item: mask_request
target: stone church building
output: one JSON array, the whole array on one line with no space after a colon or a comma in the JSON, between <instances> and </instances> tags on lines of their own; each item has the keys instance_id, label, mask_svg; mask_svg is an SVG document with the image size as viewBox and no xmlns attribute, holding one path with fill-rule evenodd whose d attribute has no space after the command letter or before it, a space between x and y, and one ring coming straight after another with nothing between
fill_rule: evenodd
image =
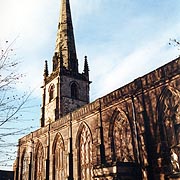
<instances>
[{"instance_id":1,"label":"stone church building","mask_svg":"<svg viewBox=\"0 0 180 180\"><path fill-rule=\"evenodd\" d=\"M40 121L41 127L37 130L19 139L19 144L17 158L14 164L15 180L157 180L180 179L180 76L180 58L178 58L116 90L98 99L93 102L89 103L89 86L91 82L89 79L89 70L87 56L84 60L84 71L79 73L73 30L69 0L62 0L61 12L54 55L52 59L52 72L49 73L47 60L45 63L43 91L42 98L41 117Z\"/></svg>"}]
</instances>

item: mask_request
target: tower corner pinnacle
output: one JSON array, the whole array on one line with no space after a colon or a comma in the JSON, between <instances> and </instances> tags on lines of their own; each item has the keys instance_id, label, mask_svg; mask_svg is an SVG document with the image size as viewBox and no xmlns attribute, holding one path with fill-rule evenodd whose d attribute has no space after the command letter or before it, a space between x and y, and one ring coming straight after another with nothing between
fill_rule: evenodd
<instances>
[{"instance_id":1,"label":"tower corner pinnacle","mask_svg":"<svg viewBox=\"0 0 180 180\"><path fill-rule=\"evenodd\" d=\"M48 72L48 64L46 59L45 61L44 74L43 75L45 80L47 76L48 78L49 73Z\"/></svg>"},{"instance_id":2,"label":"tower corner pinnacle","mask_svg":"<svg viewBox=\"0 0 180 180\"><path fill-rule=\"evenodd\" d=\"M84 59L84 73L89 79L89 67L87 59L87 56L85 56Z\"/></svg>"}]
</instances>

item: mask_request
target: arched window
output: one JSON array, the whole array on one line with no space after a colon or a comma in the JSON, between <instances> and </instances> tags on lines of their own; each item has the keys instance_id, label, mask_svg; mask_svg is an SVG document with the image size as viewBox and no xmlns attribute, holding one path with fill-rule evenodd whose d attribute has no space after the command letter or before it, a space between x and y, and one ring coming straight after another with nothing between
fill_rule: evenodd
<instances>
[{"instance_id":1,"label":"arched window","mask_svg":"<svg viewBox=\"0 0 180 180\"><path fill-rule=\"evenodd\" d=\"M44 180L43 177L43 170L44 162L43 164L44 158L43 147L41 143L39 143L39 144L36 151L35 162L35 179L38 180Z\"/></svg>"},{"instance_id":2,"label":"arched window","mask_svg":"<svg viewBox=\"0 0 180 180\"><path fill-rule=\"evenodd\" d=\"M162 156L168 164L168 168L167 169L166 174L175 173L179 173L180 171L179 164L180 166L180 91L171 87L166 87L160 97L158 104L158 112L160 136L161 144L162 144L161 153ZM166 154L166 157L163 157L163 154Z\"/></svg>"},{"instance_id":3,"label":"arched window","mask_svg":"<svg viewBox=\"0 0 180 180\"><path fill-rule=\"evenodd\" d=\"M28 159L28 155L26 151L24 151L22 157L22 167L21 171L22 169L21 176L21 180L28 180L29 170L29 166L28 161L29 163Z\"/></svg>"},{"instance_id":4,"label":"arched window","mask_svg":"<svg viewBox=\"0 0 180 180\"><path fill-rule=\"evenodd\" d=\"M60 180L64 179L64 163L63 159L64 155L64 145L62 137L58 134L55 139L53 146L53 179L56 180Z\"/></svg>"},{"instance_id":5,"label":"arched window","mask_svg":"<svg viewBox=\"0 0 180 180\"><path fill-rule=\"evenodd\" d=\"M167 87L163 93L161 99L160 97L159 109L158 107L160 124L162 124L163 127L164 125L164 132L161 133L164 134L164 139L167 143L169 147L178 146L180 145L180 92L177 90L170 88L168 89Z\"/></svg>"},{"instance_id":6,"label":"arched window","mask_svg":"<svg viewBox=\"0 0 180 180\"><path fill-rule=\"evenodd\" d=\"M75 99L79 98L78 97L78 88L76 83L74 81L71 85L71 97Z\"/></svg>"},{"instance_id":7,"label":"arched window","mask_svg":"<svg viewBox=\"0 0 180 180\"><path fill-rule=\"evenodd\" d=\"M54 84L51 84L49 88L49 103L54 97L54 92L55 88Z\"/></svg>"},{"instance_id":8,"label":"arched window","mask_svg":"<svg viewBox=\"0 0 180 180\"><path fill-rule=\"evenodd\" d=\"M81 132L79 141L80 145L79 150L79 160L80 172L80 179L83 180L90 180L94 179L92 177L93 173L92 166L92 141L91 134L89 128L85 125L84 125Z\"/></svg>"},{"instance_id":9,"label":"arched window","mask_svg":"<svg viewBox=\"0 0 180 180\"><path fill-rule=\"evenodd\" d=\"M112 128L112 132L111 136L113 137L113 148L115 159L121 162L134 162L134 157L132 141L132 135L130 125L128 120L127 117L124 112L120 111L118 111L116 116L114 120L113 120L114 122Z\"/></svg>"},{"instance_id":10,"label":"arched window","mask_svg":"<svg viewBox=\"0 0 180 180\"><path fill-rule=\"evenodd\" d=\"M168 154L169 158L171 158L171 162L167 159L167 163L169 161L169 171L174 172L179 172L180 170L179 166L180 162L180 91L171 87L167 87L169 88L165 88L160 98L158 105L158 110L160 133L160 137L162 145L162 152L160 153L164 154L164 153ZM176 161L172 160L172 155L177 156ZM176 164L178 164L177 167L176 166L175 168ZM172 154L171 153L174 153L174 155Z\"/></svg>"}]
</instances>

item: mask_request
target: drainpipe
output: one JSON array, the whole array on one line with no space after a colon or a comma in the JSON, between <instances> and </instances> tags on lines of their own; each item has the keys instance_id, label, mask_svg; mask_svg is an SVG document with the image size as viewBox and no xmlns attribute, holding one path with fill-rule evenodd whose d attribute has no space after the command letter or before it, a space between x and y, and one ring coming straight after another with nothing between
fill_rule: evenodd
<instances>
[{"instance_id":1,"label":"drainpipe","mask_svg":"<svg viewBox=\"0 0 180 180\"><path fill-rule=\"evenodd\" d=\"M49 165L50 167L49 162L50 154L49 156L50 152L49 150L50 142L50 123L48 126L48 135L47 139L48 137L47 148L47 153L46 166L46 180L49 180Z\"/></svg>"},{"instance_id":2,"label":"drainpipe","mask_svg":"<svg viewBox=\"0 0 180 180\"><path fill-rule=\"evenodd\" d=\"M100 107L99 107L100 121L100 140L101 138L100 150L101 164L105 164L106 163L105 154L104 139L103 131L102 118L102 112L101 103L101 99L99 99L99 103Z\"/></svg>"},{"instance_id":3,"label":"drainpipe","mask_svg":"<svg viewBox=\"0 0 180 180\"><path fill-rule=\"evenodd\" d=\"M72 113L70 113L70 121L69 128L70 126L69 137L69 175L68 180L73 180L73 159L72 144Z\"/></svg>"}]
</instances>

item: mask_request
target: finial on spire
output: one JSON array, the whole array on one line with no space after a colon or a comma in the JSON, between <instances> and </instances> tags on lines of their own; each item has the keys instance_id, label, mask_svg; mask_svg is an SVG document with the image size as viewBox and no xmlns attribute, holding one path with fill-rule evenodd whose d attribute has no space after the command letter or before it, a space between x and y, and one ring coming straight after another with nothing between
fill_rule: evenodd
<instances>
[{"instance_id":1,"label":"finial on spire","mask_svg":"<svg viewBox=\"0 0 180 180\"><path fill-rule=\"evenodd\" d=\"M84 59L84 73L88 78L89 76L89 68L87 58L87 56L85 56Z\"/></svg>"},{"instance_id":2,"label":"finial on spire","mask_svg":"<svg viewBox=\"0 0 180 180\"><path fill-rule=\"evenodd\" d=\"M48 71L48 67L47 60L45 60L44 75L44 79L49 75Z\"/></svg>"}]
</instances>

